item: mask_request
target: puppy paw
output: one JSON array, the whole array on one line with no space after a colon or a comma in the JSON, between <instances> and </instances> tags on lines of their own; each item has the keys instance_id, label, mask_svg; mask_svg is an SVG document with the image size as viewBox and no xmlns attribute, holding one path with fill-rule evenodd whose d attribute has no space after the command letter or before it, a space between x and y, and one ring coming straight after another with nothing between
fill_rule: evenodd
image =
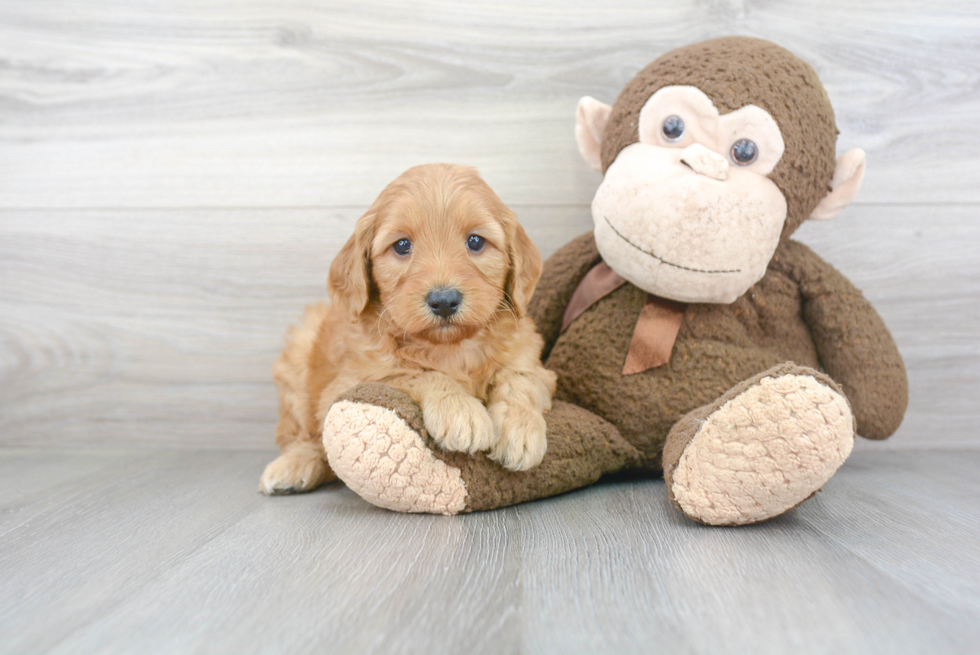
<instances>
[{"instance_id":1,"label":"puppy paw","mask_svg":"<svg viewBox=\"0 0 980 655\"><path fill-rule=\"evenodd\" d=\"M489 449L493 442L493 424L485 407L476 397L460 394L450 394L423 403L422 407L424 424L429 434L444 450L474 453Z\"/></svg>"},{"instance_id":2,"label":"puppy paw","mask_svg":"<svg viewBox=\"0 0 980 655\"><path fill-rule=\"evenodd\" d=\"M259 491L267 495L282 495L312 491L335 478L322 454L311 448L304 448L285 452L267 465L260 479Z\"/></svg>"},{"instance_id":3,"label":"puppy paw","mask_svg":"<svg viewBox=\"0 0 980 655\"><path fill-rule=\"evenodd\" d=\"M547 447L545 419L541 413L503 402L492 403L488 409L494 426L495 443L488 456L509 470L524 471L538 465L544 457Z\"/></svg>"}]
</instances>

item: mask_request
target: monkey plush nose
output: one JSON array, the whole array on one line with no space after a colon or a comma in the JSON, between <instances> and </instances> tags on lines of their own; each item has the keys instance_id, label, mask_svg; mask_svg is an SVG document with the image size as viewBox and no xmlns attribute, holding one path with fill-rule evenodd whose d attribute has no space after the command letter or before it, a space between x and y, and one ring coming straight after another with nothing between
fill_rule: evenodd
<instances>
[{"instance_id":1,"label":"monkey plush nose","mask_svg":"<svg viewBox=\"0 0 980 655\"><path fill-rule=\"evenodd\" d=\"M458 289L449 287L439 287L431 290L426 297L426 301L432 313L442 318L448 318L456 313L462 301L463 297L461 293Z\"/></svg>"},{"instance_id":2,"label":"monkey plush nose","mask_svg":"<svg viewBox=\"0 0 980 655\"><path fill-rule=\"evenodd\" d=\"M680 161L686 164L697 173L721 181L727 180L728 170L728 161L722 156L702 145L695 143L684 149L681 154Z\"/></svg>"}]
</instances>

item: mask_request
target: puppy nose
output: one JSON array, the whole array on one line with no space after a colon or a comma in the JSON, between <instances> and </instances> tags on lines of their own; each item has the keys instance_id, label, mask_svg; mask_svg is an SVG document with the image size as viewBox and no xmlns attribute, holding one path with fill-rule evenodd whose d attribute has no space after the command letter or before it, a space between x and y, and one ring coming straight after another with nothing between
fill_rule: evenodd
<instances>
[{"instance_id":1,"label":"puppy nose","mask_svg":"<svg viewBox=\"0 0 980 655\"><path fill-rule=\"evenodd\" d=\"M447 318L456 313L462 301L463 297L461 293L458 289L449 287L439 287L431 290L426 297L426 301L430 309L434 314L443 318Z\"/></svg>"}]
</instances>

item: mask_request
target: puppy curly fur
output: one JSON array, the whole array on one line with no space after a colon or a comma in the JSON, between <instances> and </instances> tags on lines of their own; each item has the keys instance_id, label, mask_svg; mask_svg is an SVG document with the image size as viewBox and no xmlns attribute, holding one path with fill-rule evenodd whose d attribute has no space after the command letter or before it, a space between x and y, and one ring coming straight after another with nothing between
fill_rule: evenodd
<instances>
[{"instance_id":1,"label":"puppy curly fur","mask_svg":"<svg viewBox=\"0 0 980 655\"><path fill-rule=\"evenodd\" d=\"M309 306L300 324L290 330L285 349L273 369L280 400L276 440L282 454L265 468L259 487L266 494L310 491L335 478L325 459L321 430L327 412L337 396L361 382L380 381L404 391L420 403L427 432L445 449L469 452L485 451L509 470L527 470L542 461L546 448L544 412L550 410L556 377L539 363L543 342L525 311L542 269L540 254L512 213L471 167L434 164L411 168L390 184L357 222L354 233L330 266L328 288L332 303ZM428 292L441 286L459 289L463 298L457 311L447 319L437 316L426 302ZM408 255L397 254L392 245L405 238L413 245ZM477 252L466 246L472 234L484 238L485 246Z\"/></svg>"}]
</instances>

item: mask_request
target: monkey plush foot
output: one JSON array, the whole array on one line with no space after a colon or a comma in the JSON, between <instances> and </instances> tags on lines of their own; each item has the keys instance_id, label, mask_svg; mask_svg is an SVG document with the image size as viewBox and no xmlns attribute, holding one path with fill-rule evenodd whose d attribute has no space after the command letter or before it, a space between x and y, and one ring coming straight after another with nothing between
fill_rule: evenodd
<instances>
[{"instance_id":1,"label":"monkey plush foot","mask_svg":"<svg viewBox=\"0 0 980 655\"><path fill-rule=\"evenodd\" d=\"M434 456L434 450L426 441L420 409L409 397L383 385L362 385L335 403L327 414L323 431L324 445L331 466L344 483L365 500L379 507L402 512L456 514L466 509L467 488L459 470Z\"/></svg>"},{"instance_id":2,"label":"monkey plush foot","mask_svg":"<svg viewBox=\"0 0 980 655\"><path fill-rule=\"evenodd\" d=\"M371 383L359 385L339 398L328 412L324 427L324 445L331 468L345 484L364 499L374 505L395 511L446 514L492 509L558 494L595 482L603 474L619 470L638 461L638 452L624 440L612 425L581 408L555 401L552 411L546 414L548 449L542 463L527 471L517 472L506 469L482 453L473 454L444 451L426 434L421 409L408 395L382 384Z\"/></svg>"},{"instance_id":3,"label":"monkey plush foot","mask_svg":"<svg viewBox=\"0 0 980 655\"><path fill-rule=\"evenodd\" d=\"M715 525L740 525L760 522L786 512L813 496L844 462L852 450L854 439L854 421L850 406L837 385L826 376L811 369L785 363L738 385L718 400L685 416L671 430L664 451L664 472L670 498L688 517L703 523Z\"/></svg>"}]
</instances>

